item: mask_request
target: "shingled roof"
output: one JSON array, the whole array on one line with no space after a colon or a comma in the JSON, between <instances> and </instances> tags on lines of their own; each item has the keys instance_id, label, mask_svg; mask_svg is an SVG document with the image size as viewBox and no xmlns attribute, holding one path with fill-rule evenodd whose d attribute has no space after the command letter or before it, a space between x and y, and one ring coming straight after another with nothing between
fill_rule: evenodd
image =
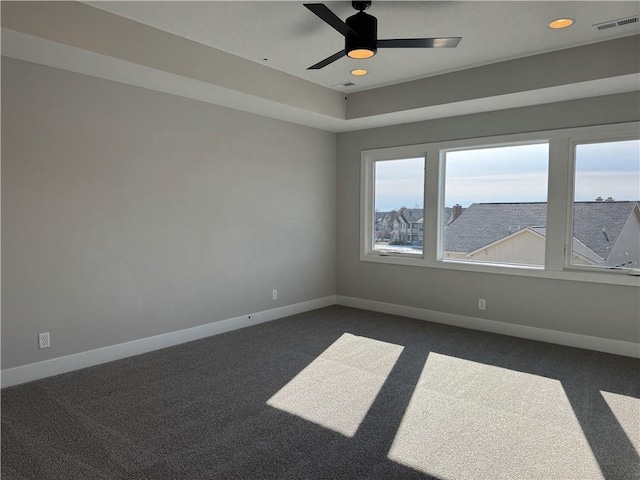
<instances>
[{"instance_id":1,"label":"shingled roof","mask_svg":"<svg viewBox=\"0 0 640 480\"><path fill-rule=\"evenodd\" d=\"M445 250L451 252L462 252L469 253L527 227L546 227L546 203L536 202L534 203L480 203L470 205L455 222L451 223L445 231ZM576 202L574 213L574 238L604 259L608 257L618 237L634 208L636 201L608 202Z\"/></svg>"},{"instance_id":2,"label":"shingled roof","mask_svg":"<svg viewBox=\"0 0 640 480\"><path fill-rule=\"evenodd\" d=\"M445 229L444 251L469 253L477 250L500 239L512 234L526 227L546 226L546 203L538 202L536 203L475 203L471 205L453 222Z\"/></svg>"},{"instance_id":3,"label":"shingled roof","mask_svg":"<svg viewBox=\"0 0 640 480\"><path fill-rule=\"evenodd\" d=\"M606 202L576 202L574 212L574 236L601 257L607 259L633 209L637 202L633 201L623 202Z\"/></svg>"}]
</instances>

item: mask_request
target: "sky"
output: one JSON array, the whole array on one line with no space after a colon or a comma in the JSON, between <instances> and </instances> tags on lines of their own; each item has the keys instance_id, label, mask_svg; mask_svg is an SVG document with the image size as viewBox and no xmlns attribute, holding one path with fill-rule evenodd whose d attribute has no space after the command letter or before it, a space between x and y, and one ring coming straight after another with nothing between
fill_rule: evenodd
<instances>
[{"instance_id":1,"label":"sky","mask_svg":"<svg viewBox=\"0 0 640 480\"><path fill-rule=\"evenodd\" d=\"M610 196L617 200L640 200L640 141L634 141L618 142L606 144L592 144L578 145L576 153L576 179L575 196L577 201L585 201L592 200L598 196L605 198Z\"/></svg>"},{"instance_id":2,"label":"sky","mask_svg":"<svg viewBox=\"0 0 640 480\"><path fill-rule=\"evenodd\" d=\"M467 208L471 203L490 202L545 202L547 194L548 148L546 144L512 146L448 152L446 157L445 188L445 206L449 207L457 203ZM612 197L616 200L640 200L640 140L577 145L576 153L576 176L575 201L593 201L599 196L603 198ZM405 206L411 208L418 207L422 209L424 158L376 162L376 197L375 207L377 211L387 211Z\"/></svg>"}]
</instances>

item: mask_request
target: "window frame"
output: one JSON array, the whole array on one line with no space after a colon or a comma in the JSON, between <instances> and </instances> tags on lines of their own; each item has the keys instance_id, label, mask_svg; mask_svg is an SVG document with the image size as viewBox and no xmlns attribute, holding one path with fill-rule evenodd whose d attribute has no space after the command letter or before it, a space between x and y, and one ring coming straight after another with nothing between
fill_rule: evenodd
<instances>
[{"instance_id":1,"label":"window frame","mask_svg":"<svg viewBox=\"0 0 640 480\"><path fill-rule=\"evenodd\" d=\"M640 286L639 272L626 269L604 269L600 267L574 265L570 263L572 250L574 177L575 173L575 145L588 141L592 143L640 138L640 122L623 123L461 139L366 150L361 150L360 209L360 260L366 262L496 274L500 274L624 285ZM445 153L450 151L532 143L549 143L547 191L547 229L544 266L532 266L460 261L442 258L443 254L442 246L444 235L440 212L444 205ZM394 253L383 253L373 250L375 165L377 161L413 158L425 157L424 195L423 246L423 255Z\"/></svg>"},{"instance_id":2,"label":"window frame","mask_svg":"<svg viewBox=\"0 0 640 480\"><path fill-rule=\"evenodd\" d=\"M446 153L474 150L516 146L533 145L546 144L550 148L550 143L547 139L541 138L533 138L528 140L514 141L500 143L484 144L479 146L447 148L439 150L440 170L441 181L439 185L440 194L439 198L440 206L440 213L445 208L446 180ZM445 229L441 218L439 220L438 227L437 260L444 262L460 263L467 264L475 264L492 265L500 267L504 266L513 267L521 267L529 269L544 269L544 265L507 264L509 263L469 261L458 259L448 259L444 258L444 252ZM549 174L550 153L548 153L547 162L547 181ZM547 196L548 194L548 184L547 186Z\"/></svg>"},{"instance_id":3,"label":"window frame","mask_svg":"<svg viewBox=\"0 0 640 480\"><path fill-rule=\"evenodd\" d=\"M423 205L425 201L427 160L425 152L416 152L412 146L405 147L394 147L367 151L367 156L363 156L361 174L361 199L360 232L361 236L360 249L360 260L366 259L368 256L401 257L412 259L424 259L424 246L421 254L407 254L392 252L383 252L374 250L375 226L375 164L378 162L410 159L415 158L424 158L425 166L423 180ZM367 216L364 211L372 212Z\"/></svg>"},{"instance_id":4,"label":"window frame","mask_svg":"<svg viewBox=\"0 0 640 480\"><path fill-rule=\"evenodd\" d=\"M573 231L575 194L576 156L578 145L583 145L603 143L611 143L619 141L640 140L640 132L636 131L633 135L623 129L618 131L607 131L601 134L594 133L574 136L570 142L569 184L567 190L568 194L567 219L567 226L565 234L565 246L564 269L571 270L589 272L596 272L612 274L625 274L629 275L630 269L626 269L621 267L613 267L595 266L575 264L571 263L573 247Z\"/></svg>"}]
</instances>

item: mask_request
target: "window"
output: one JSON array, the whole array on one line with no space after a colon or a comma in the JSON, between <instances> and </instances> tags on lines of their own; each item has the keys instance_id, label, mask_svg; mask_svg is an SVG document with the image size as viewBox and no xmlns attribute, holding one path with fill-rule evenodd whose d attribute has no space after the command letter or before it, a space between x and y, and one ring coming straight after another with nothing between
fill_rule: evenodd
<instances>
[{"instance_id":1,"label":"window","mask_svg":"<svg viewBox=\"0 0 640 480\"><path fill-rule=\"evenodd\" d=\"M410 159L382 160L374 162L374 203L375 207L373 251L387 254L392 253L398 254L419 255L423 254L423 237L418 232L417 224L423 219L424 185L424 158L408 158Z\"/></svg>"},{"instance_id":2,"label":"window","mask_svg":"<svg viewBox=\"0 0 640 480\"><path fill-rule=\"evenodd\" d=\"M441 142L362 151L361 177L360 260L371 262L629 285L638 285L638 279L626 274L640 275L640 123L629 123Z\"/></svg>"},{"instance_id":3,"label":"window","mask_svg":"<svg viewBox=\"0 0 640 480\"><path fill-rule=\"evenodd\" d=\"M441 231L444 235L441 256L444 260L539 266L544 266L546 227L548 161L548 142L522 145L508 145L448 151L444 152L444 208L441 213Z\"/></svg>"},{"instance_id":4,"label":"window","mask_svg":"<svg viewBox=\"0 0 640 480\"><path fill-rule=\"evenodd\" d=\"M631 140L585 143L576 144L574 153L575 157L574 189L572 215L571 256L569 260L571 265L611 268L633 269L640 267L640 213L638 205L640 198L640 140Z\"/></svg>"}]
</instances>

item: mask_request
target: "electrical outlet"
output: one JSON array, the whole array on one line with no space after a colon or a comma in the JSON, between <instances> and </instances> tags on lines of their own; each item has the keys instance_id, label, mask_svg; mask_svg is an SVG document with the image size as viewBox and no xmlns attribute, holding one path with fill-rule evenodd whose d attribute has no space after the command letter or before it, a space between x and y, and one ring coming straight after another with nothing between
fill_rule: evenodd
<instances>
[{"instance_id":1,"label":"electrical outlet","mask_svg":"<svg viewBox=\"0 0 640 480\"><path fill-rule=\"evenodd\" d=\"M38 334L39 344L39 349L49 348L50 346L50 336L49 332L44 332L46 333L42 333Z\"/></svg>"},{"instance_id":2,"label":"electrical outlet","mask_svg":"<svg viewBox=\"0 0 640 480\"><path fill-rule=\"evenodd\" d=\"M478 309L481 310L486 310L486 300L484 299L479 299L478 302Z\"/></svg>"},{"instance_id":3,"label":"electrical outlet","mask_svg":"<svg viewBox=\"0 0 640 480\"><path fill-rule=\"evenodd\" d=\"M277 290L273 290L272 293L272 300L277 300L278 296L278 292Z\"/></svg>"}]
</instances>

